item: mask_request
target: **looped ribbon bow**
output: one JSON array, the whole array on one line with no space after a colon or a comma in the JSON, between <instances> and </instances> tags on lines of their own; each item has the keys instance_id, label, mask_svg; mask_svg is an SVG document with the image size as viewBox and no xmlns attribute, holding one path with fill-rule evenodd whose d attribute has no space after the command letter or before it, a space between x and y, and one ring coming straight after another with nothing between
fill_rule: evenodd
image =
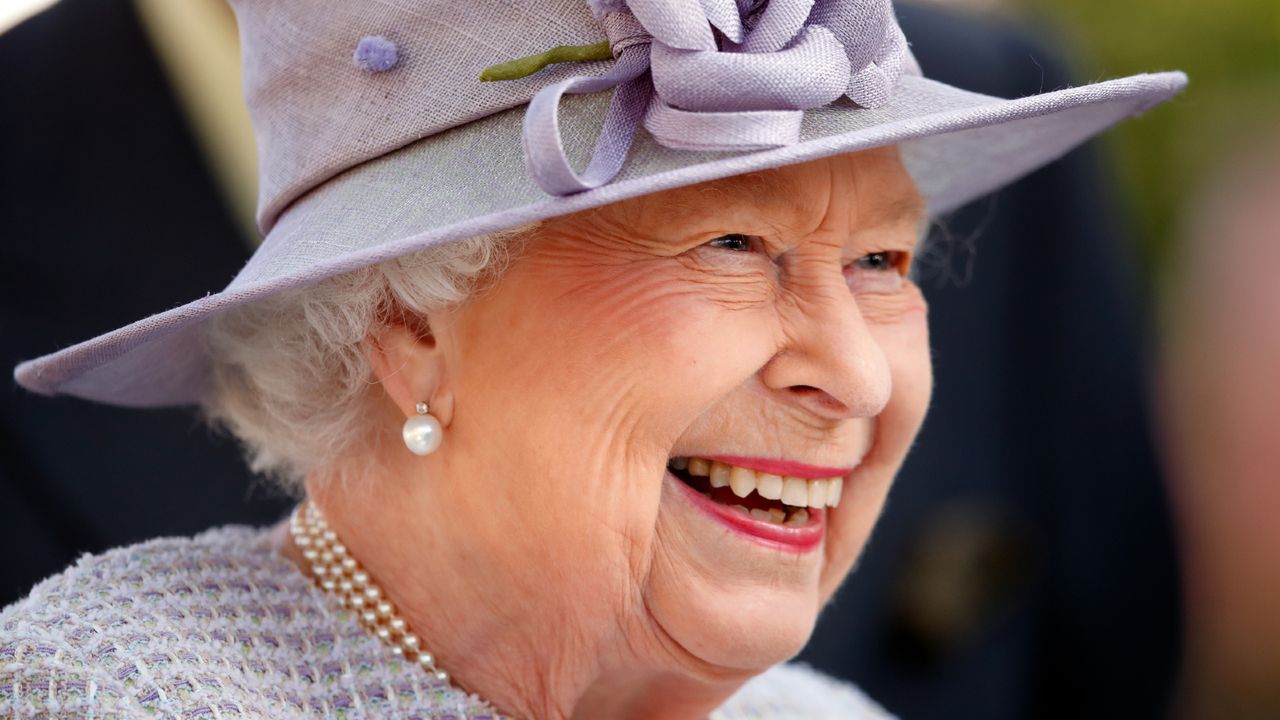
<instances>
[{"instance_id":1,"label":"looped ribbon bow","mask_svg":"<svg viewBox=\"0 0 1280 720\"><path fill-rule=\"evenodd\" d=\"M603 24L615 65L603 76L574 76L542 88L531 101L523 123L523 145L529 169L536 182L549 194L561 196L605 186L621 171L640 122L659 143L675 149L747 151L784 146L798 142L804 110L825 106L843 95L863 108L875 108L888 101L903 72L919 73L888 0L588 0L594 14ZM616 88L590 162L580 175L569 163L560 133L558 111L562 95L604 92Z\"/></svg>"}]
</instances>

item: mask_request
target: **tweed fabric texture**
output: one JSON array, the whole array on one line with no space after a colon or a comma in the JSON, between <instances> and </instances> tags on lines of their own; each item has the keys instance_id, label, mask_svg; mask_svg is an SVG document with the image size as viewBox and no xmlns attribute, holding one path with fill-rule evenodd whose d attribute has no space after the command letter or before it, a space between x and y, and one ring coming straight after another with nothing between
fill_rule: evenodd
<instances>
[{"instance_id":1,"label":"tweed fabric texture","mask_svg":"<svg viewBox=\"0 0 1280 720\"><path fill-rule=\"evenodd\" d=\"M210 531L194 538L156 540L83 559L72 568L38 585L28 597L0 611L0 718L274 718L494 720L502 716L482 700L434 679L420 668L394 659L386 647L286 560L268 548L265 531L236 527ZM855 688L801 667L784 665L755 678L712 716L712 720L846 720L889 717Z\"/></svg>"},{"instance_id":2,"label":"tweed fabric texture","mask_svg":"<svg viewBox=\"0 0 1280 720\"><path fill-rule=\"evenodd\" d=\"M668 148L639 126L621 168L600 170L610 181L583 192L551 197L530 174L521 138L531 114L525 104L541 90L566 82L598 83L572 74L608 75L622 63L557 64L520 80L482 84L476 77L485 66L562 43L600 41L605 32L582 0L442 2L328 2L320 13L311 0L234 0L242 34L246 92L259 145L261 173L260 224L270 231L253 257L226 289L16 367L15 380L27 389L134 407L197 404L206 396L211 376L203 329L210 318L232 307L434 245L667 189L853 151L896 144L935 216L957 208L1055 159L1095 134L1181 92L1187 77L1177 72L1141 75L1009 101L968 92L914 75L909 54L901 59L903 74L875 107L860 107L847 97L799 112L798 140L783 146L749 151ZM588 165L613 102L608 93L566 96L555 103L558 140L553 146L574 168ZM398 63L386 72L364 73L351 59L359 39L373 34L398 44Z\"/></svg>"}]
</instances>

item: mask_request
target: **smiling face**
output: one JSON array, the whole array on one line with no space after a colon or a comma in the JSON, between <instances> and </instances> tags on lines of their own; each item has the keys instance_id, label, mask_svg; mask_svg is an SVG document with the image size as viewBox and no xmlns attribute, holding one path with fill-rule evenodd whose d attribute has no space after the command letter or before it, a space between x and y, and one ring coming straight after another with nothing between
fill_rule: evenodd
<instances>
[{"instance_id":1,"label":"smiling face","mask_svg":"<svg viewBox=\"0 0 1280 720\"><path fill-rule=\"evenodd\" d=\"M651 195L545 222L498 284L455 310L430 318L433 337L383 366L402 374L419 372L415 352L431 357L428 387L447 414L444 446L434 455L419 459L388 443L389 460L406 479L399 514L428 519L409 530L443 562L453 561L506 634L518 633L527 616L556 629L551 642L575 647L600 665L647 663L710 676L759 671L796 653L808 638L819 610L853 565L884 503L885 495L923 419L931 388L925 301L907 275L920 233L923 203L893 148L843 156ZM412 411L411 392L396 400L400 420Z\"/></svg>"}]
</instances>

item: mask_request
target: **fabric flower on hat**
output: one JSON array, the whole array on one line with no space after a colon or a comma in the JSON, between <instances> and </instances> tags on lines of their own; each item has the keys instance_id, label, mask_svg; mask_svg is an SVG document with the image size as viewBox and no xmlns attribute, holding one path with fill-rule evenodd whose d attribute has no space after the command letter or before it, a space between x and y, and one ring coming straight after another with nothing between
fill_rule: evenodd
<instances>
[{"instance_id":1,"label":"fabric flower on hat","mask_svg":"<svg viewBox=\"0 0 1280 720\"><path fill-rule=\"evenodd\" d=\"M919 73L888 0L589 0L589 7L604 27L615 66L604 76L574 76L543 88L530 103L524 126L524 146L530 170L541 187L551 194L564 195L599 187L613 179L622 166L640 122L664 146L680 149L750 151L797 143L804 111L824 106L844 96L861 107L876 108L887 102L903 72ZM589 166L579 175L568 162L558 128L557 105L564 94L594 93L617 88ZM559 61L556 55L543 54L542 63ZM591 56L564 59L599 59Z\"/></svg>"}]
</instances>

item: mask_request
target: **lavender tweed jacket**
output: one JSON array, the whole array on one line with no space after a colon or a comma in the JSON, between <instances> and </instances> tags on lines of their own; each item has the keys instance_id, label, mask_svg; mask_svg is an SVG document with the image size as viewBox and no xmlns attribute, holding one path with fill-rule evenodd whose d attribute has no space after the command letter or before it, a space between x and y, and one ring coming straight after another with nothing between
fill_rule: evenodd
<instances>
[{"instance_id":1,"label":"lavender tweed jacket","mask_svg":"<svg viewBox=\"0 0 1280 720\"><path fill-rule=\"evenodd\" d=\"M318 718L495 719L501 717L485 702L431 678L419 668L392 660L385 647L290 564L269 549L262 530L231 526L188 538L157 540L83 558L74 567L37 585L30 595L0 612L0 718L43 718ZM753 679L712 716L711 720L779 719L836 720L889 717L855 688L801 666L784 665Z\"/></svg>"}]
</instances>

